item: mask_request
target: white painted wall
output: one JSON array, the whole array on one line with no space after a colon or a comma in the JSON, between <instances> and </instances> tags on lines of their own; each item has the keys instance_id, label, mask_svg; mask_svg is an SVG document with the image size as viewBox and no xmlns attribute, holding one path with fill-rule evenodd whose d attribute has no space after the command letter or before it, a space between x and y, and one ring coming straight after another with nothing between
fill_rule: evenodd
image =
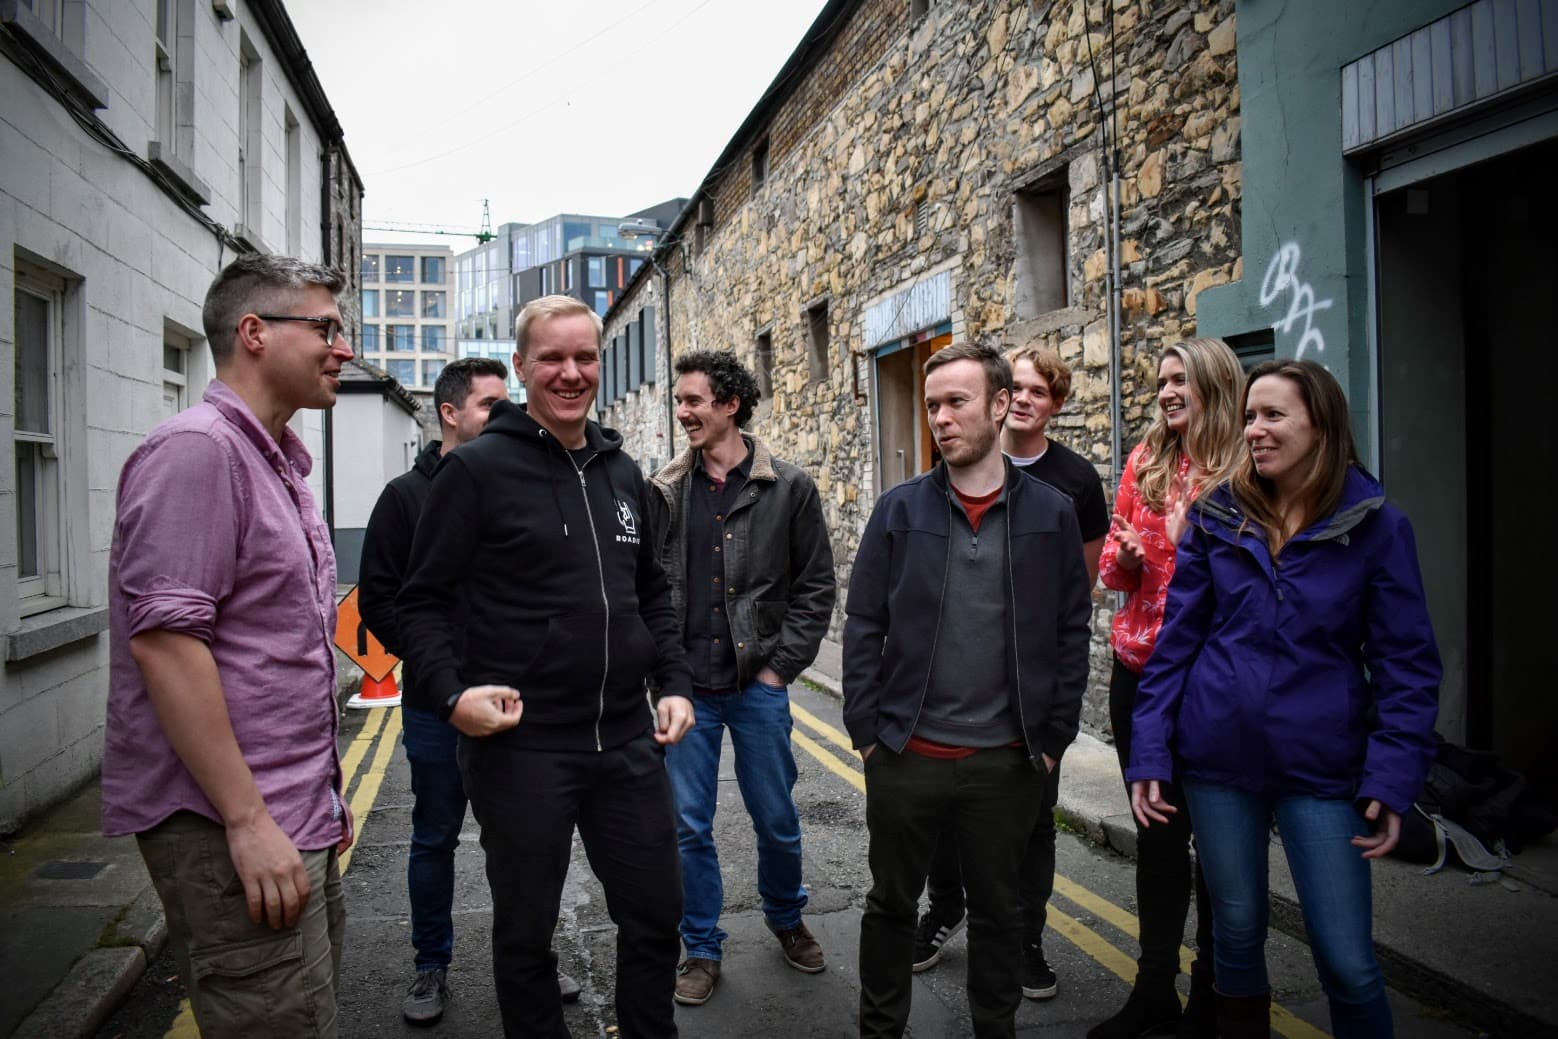
<instances>
[{"instance_id":1,"label":"white painted wall","mask_svg":"<svg viewBox=\"0 0 1558 1039\"><path fill-rule=\"evenodd\" d=\"M117 475L127 455L162 417L162 350L164 322L199 331L201 302L212 277L234 254L130 163L86 134L54 99L10 61L0 57L0 431L14 438L14 262L19 252L71 279L65 309L72 318L64 350L62 401L65 553L70 607L22 620L17 595L15 468L11 461L0 466L0 635L62 629L59 621L104 607ZM206 214L229 228L241 221L237 209L238 38L242 28L262 55L265 139L262 236L274 250L285 241L283 110L289 105L302 126L301 255L320 259L321 142L243 1L232 4L238 18L220 22L208 2L172 0L183 7L195 48L193 94L194 146L185 160L212 192ZM14 828L27 814L56 800L93 773L100 761L107 678L107 632L0 668L0 833ZM155 125L153 19L157 0L86 0L83 60L109 87L108 107L97 114L131 151L144 157ZM203 341L192 348L187 399L197 401L212 371ZM312 411L297 421L317 459L322 445L321 415ZM316 465L313 484L322 495L323 465Z\"/></svg>"}]
</instances>

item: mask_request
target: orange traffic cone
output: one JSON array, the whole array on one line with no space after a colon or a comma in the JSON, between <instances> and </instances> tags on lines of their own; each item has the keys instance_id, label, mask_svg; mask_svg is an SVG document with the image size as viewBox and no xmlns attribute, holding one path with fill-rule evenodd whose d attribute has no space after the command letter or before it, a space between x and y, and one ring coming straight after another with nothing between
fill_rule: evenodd
<instances>
[{"instance_id":1,"label":"orange traffic cone","mask_svg":"<svg viewBox=\"0 0 1558 1039\"><path fill-rule=\"evenodd\" d=\"M393 672L389 672L382 680L376 680L369 676L364 675L360 691L348 700L346 706L353 709L363 709L400 706L402 698Z\"/></svg>"}]
</instances>

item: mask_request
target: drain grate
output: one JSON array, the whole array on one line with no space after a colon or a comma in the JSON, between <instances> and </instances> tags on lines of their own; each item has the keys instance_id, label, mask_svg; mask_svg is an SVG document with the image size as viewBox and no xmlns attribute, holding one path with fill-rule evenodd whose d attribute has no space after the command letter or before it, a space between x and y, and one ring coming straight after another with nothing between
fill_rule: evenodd
<instances>
[{"instance_id":1,"label":"drain grate","mask_svg":"<svg viewBox=\"0 0 1558 1039\"><path fill-rule=\"evenodd\" d=\"M56 860L45 863L34 872L34 878L48 880L78 880L91 879L100 873L106 866L106 862L73 860Z\"/></svg>"}]
</instances>

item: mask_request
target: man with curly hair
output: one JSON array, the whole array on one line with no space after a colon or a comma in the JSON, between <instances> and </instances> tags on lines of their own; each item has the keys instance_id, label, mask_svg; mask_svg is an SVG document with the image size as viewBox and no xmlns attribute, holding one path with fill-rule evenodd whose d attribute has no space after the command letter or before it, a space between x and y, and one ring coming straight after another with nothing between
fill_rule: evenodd
<instances>
[{"instance_id":1,"label":"man with curly hair","mask_svg":"<svg viewBox=\"0 0 1558 1039\"><path fill-rule=\"evenodd\" d=\"M830 620L836 594L832 555L817 489L805 471L776 457L760 439L743 432L761 395L755 379L730 351L686 353L675 363L677 415L690 447L654 477L651 513L659 558L670 578L692 674L696 723L681 743L667 749L666 761L676 801L684 894L680 929L686 957L679 967L674 999L685 1006L707 1003L719 977L724 933L719 927L724 895L713 830L721 749L726 729L731 733L738 784L756 833L759 889L768 926L778 937L785 963L808 974L824 970L824 953L800 916L806 904L799 819L792 792L797 773L790 742L792 724L787 687L814 659Z\"/></svg>"}]
</instances>

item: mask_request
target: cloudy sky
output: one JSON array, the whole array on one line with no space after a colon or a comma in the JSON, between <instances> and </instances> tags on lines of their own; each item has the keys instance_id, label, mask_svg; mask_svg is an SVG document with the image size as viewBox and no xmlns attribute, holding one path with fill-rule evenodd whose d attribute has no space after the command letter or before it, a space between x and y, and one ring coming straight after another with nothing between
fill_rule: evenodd
<instances>
[{"instance_id":1,"label":"cloudy sky","mask_svg":"<svg viewBox=\"0 0 1558 1039\"><path fill-rule=\"evenodd\" d=\"M581 3L466 0L291 0L287 7L347 136L346 143L365 183L365 223L370 229L411 225L474 232L480 225L482 199L490 199L493 223L535 221L560 212L619 215L693 192L821 10L824 0L587 0ZM475 243L469 238L410 236L365 229L365 240L443 242L459 252Z\"/></svg>"}]
</instances>

